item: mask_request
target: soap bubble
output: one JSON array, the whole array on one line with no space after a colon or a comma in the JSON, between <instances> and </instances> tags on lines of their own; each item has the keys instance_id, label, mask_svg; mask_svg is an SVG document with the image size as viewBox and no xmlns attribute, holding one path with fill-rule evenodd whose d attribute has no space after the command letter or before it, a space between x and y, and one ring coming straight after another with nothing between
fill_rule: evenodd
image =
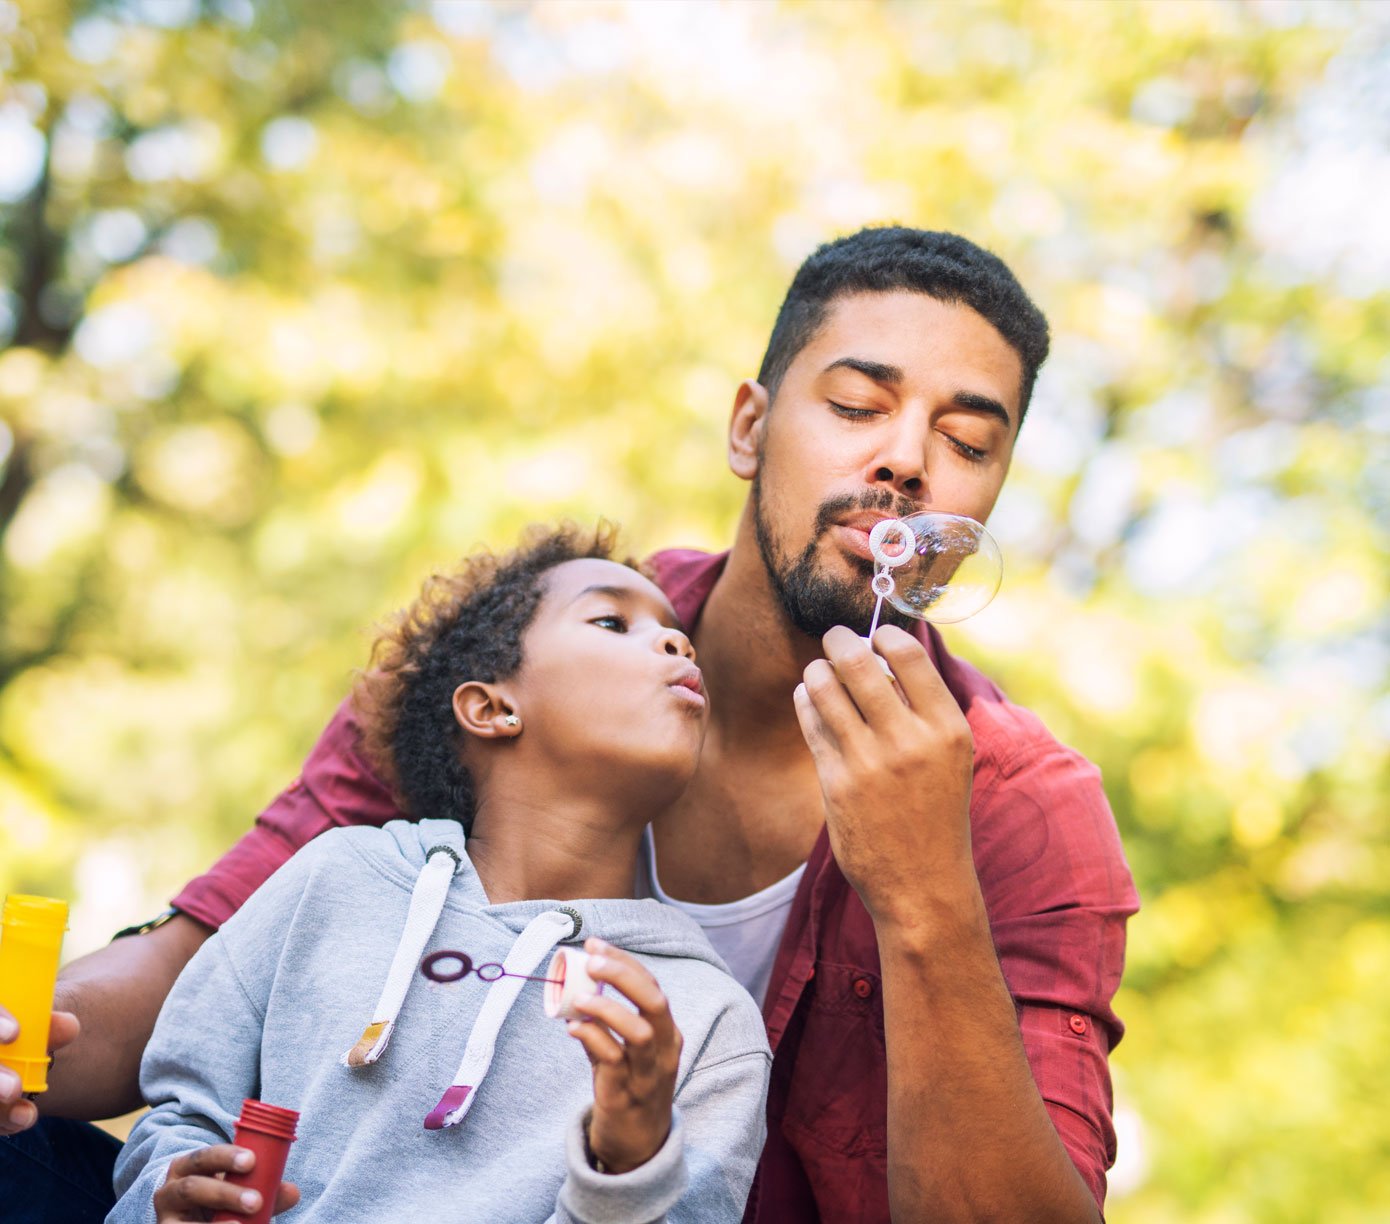
<instances>
[{"instance_id":1,"label":"soap bubble","mask_svg":"<svg viewBox=\"0 0 1390 1224\"><path fill-rule=\"evenodd\" d=\"M1002 578L1002 559L997 543L981 524L965 516L925 512L878 523L870 534L869 546L878 570L872 584L875 593L884 595L888 603L909 616L938 624L959 622L984 609L996 593ZM907 550L905 532L910 534L913 546Z\"/></svg>"}]
</instances>

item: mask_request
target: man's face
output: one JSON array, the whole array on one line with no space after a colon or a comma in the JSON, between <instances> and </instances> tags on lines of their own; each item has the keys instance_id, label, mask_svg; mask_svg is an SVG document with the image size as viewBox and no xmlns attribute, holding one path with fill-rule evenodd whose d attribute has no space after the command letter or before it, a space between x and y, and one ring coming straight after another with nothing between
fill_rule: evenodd
<instances>
[{"instance_id":1,"label":"man's face","mask_svg":"<svg viewBox=\"0 0 1390 1224\"><path fill-rule=\"evenodd\" d=\"M801 631L818 637L836 623L866 630L873 607L868 534L878 520L928 510L987 520L1006 476L1020 419L1021 359L995 328L971 308L910 292L851 295L834 302L820 331L794 359L760 425L752 495L755 528L762 557L786 613Z\"/></svg>"}]
</instances>

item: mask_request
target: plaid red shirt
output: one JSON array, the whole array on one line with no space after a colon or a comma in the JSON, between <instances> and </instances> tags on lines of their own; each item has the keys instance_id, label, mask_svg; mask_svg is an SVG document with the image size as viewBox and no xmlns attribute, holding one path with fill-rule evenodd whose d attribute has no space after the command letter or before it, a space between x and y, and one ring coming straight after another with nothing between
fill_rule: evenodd
<instances>
[{"instance_id":1,"label":"plaid red shirt","mask_svg":"<svg viewBox=\"0 0 1390 1224\"><path fill-rule=\"evenodd\" d=\"M1139 904L1095 766L1057 742L1031 713L1011 704L979 671L949 655L935 629L924 625L919 636L965 714L974 737L975 763L971 808L973 854L1001 968L1018 1012L1022 1040L1035 1080L1060 1138L1100 1205L1115 1151L1108 1055L1124 1030L1110 1005L1122 972L1126 921ZM774 967L763 1011L775 1056L768 1105L768 1138L745 1220L765 1224L793 1221L887 1221L887 1093L880 969L872 921L831 857L823 830L800 883ZM333 825L382 824L401 815L360 752L352 708L345 702L336 712L296 780L258 818L255 826L205 875L189 883L172 904L215 928L297 849ZM677 551L654 557L657 578L685 623L693 627L723 567L723 556Z\"/></svg>"}]
</instances>

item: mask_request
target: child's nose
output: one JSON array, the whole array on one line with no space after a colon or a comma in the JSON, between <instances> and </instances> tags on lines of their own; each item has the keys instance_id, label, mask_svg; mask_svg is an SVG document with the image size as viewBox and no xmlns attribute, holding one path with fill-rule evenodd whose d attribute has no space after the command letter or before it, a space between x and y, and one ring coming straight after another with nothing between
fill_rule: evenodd
<instances>
[{"instance_id":1,"label":"child's nose","mask_svg":"<svg viewBox=\"0 0 1390 1224\"><path fill-rule=\"evenodd\" d=\"M665 653L674 656L681 656L694 660L695 652L686 635L676 630L668 630L663 635L661 644Z\"/></svg>"}]
</instances>

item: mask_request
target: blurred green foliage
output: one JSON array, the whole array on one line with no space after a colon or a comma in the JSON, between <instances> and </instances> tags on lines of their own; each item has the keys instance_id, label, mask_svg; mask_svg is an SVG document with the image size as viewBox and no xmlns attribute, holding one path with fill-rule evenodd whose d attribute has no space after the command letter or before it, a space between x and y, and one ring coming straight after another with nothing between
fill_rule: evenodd
<instances>
[{"instance_id":1,"label":"blurred green foliage","mask_svg":"<svg viewBox=\"0 0 1390 1224\"><path fill-rule=\"evenodd\" d=\"M993 526L1009 561L1004 594L951 641L1102 766L1144 899L1119 1008L1131 1028L1115 1059L1122 1145L1109 1214L1117 1223L1383 1220L1390 1216L1390 1021L1382 1001L1390 966L1386 817L1390 748L1390 245L1382 213L1390 182L1390 30L1380 6L1326 3L661 4L3 0L0 4L0 574L0 886L73 897L72 953L155 907L226 847L291 776L364 655L370 624L408 596L426 570L535 519L616 517L636 547L727 542L744 490L724 471L722 433L736 381L753 373L790 273L817 242L875 220L961 230L1007 258L1053 320L1055 343Z\"/></svg>"}]
</instances>

